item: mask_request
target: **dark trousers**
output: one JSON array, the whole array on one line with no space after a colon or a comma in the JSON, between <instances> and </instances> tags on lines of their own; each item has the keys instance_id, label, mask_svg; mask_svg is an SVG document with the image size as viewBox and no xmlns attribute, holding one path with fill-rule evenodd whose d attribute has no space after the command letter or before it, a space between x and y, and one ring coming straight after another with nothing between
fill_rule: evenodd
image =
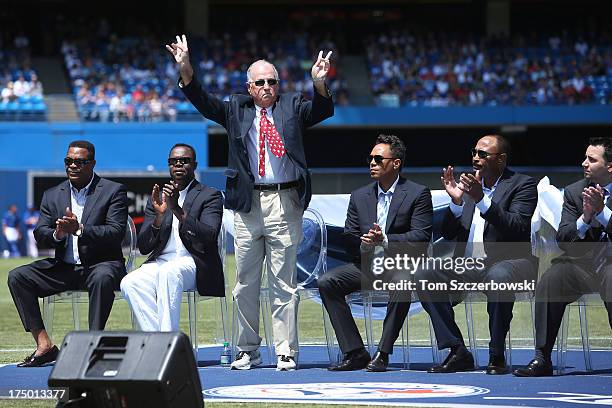
<instances>
[{"instance_id":1,"label":"dark trousers","mask_svg":"<svg viewBox=\"0 0 612 408\"><path fill-rule=\"evenodd\" d=\"M28 331L44 329L38 298L41 298L70 290L87 290L89 294L89 310L88 321L90 330L103 330L110 313L114 298L114 291L118 289L121 278L125 275L125 269L123 261L111 261L101 262L92 266L73 265L51 259L43 259L30 264L21 266L9 272L8 279L9 289L25 330Z\"/></svg>"},{"instance_id":2,"label":"dark trousers","mask_svg":"<svg viewBox=\"0 0 612 408\"><path fill-rule=\"evenodd\" d=\"M562 321L566 306L580 298L583 294L599 292L607 310L610 327L612 328L612 265L608 265L598 274L591 272L589 268L584 268L567 259L557 259L542 276L536 288L535 324L536 328L536 349L540 351L545 358L549 359Z\"/></svg>"},{"instance_id":3,"label":"dark trousers","mask_svg":"<svg viewBox=\"0 0 612 408\"><path fill-rule=\"evenodd\" d=\"M324 274L317 282L322 301L330 317L341 351L345 354L364 347L364 344L345 298L349 294L358 291L371 288L371 280L363 278L363 274L358 265L351 263L333 269ZM392 354L394 344L398 337L410 307L410 293L400 292L391 292L386 314L383 325L383 331L378 350Z\"/></svg>"},{"instance_id":4,"label":"dark trousers","mask_svg":"<svg viewBox=\"0 0 612 408\"><path fill-rule=\"evenodd\" d=\"M439 349L465 344L461 332L455 320L453 307L458 303L459 293L444 292L433 292L422 289L419 280L449 284L454 279L460 282L518 282L535 280L537 276L537 268L533 261L526 259L512 259L494 263L482 270L473 269L459 275L453 271L439 270L421 270L416 273L416 286L419 298L423 307L430 316L438 344ZM514 294L500 291L490 291L485 293L487 297L487 311L489 315L489 330L490 336L489 351L491 355L503 356L505 349L505 340L513 316Z\"/></svg>"}]
</instances>

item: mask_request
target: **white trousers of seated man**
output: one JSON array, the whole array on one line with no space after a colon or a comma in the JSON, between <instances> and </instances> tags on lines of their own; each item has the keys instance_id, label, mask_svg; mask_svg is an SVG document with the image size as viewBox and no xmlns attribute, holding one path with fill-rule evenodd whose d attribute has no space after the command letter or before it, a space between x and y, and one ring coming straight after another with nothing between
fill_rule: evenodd
<instances>
[{"instance_id":1,"label":"white trousers of seated man","mask_svg":"<svg viewBox=\"0 0 612 408\"><path fill-rule=\"evenodd\" d=\"M153 262L146 263L123 278L120 285L122 293L128 302L137 320L142 331L179 331L180 315L180 309L183 291L195 289L196 267L192 256L167 258L161 256Z\"/></svg>"}]
</instances>

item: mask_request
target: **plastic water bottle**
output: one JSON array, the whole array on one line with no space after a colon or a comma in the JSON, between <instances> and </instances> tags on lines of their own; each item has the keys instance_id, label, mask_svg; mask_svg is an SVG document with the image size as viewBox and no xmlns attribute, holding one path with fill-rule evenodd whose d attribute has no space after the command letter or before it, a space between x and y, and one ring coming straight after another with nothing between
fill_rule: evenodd
<instances>
[{"instance_id":1,"label":"plastic water bottle","mask_svg":"<svg viewBox=\"0 0 612 408\"><path fill-rule=\"evenodd\" d=\"M229 345L229 342L224 342L223 345L223 349L221 353L220 360L220 365L223 366L230 366L231 364L231 349Z\"/></svg>"}]
</instances>

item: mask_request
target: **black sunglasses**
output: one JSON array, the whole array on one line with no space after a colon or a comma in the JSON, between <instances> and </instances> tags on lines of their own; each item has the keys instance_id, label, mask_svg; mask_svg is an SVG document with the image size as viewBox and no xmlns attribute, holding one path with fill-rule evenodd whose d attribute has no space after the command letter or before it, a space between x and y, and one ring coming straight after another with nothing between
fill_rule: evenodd
<instances>
[{"instance_id":1,"label":"black sunglasses","mask_svg":"<svg viewBox=\"0 0 612 408\"><path fill-rule=\"evenodd\" d=\"M274 78L270 78L266 79L260 79L255 81L251 81L251 83L252 83L259 87L264 86L265 83L267 82L269 86L273 86L277 84L278 82L278 80Z\"/></svg>"},{"instance_id":2,"label":"black sunglasses","mask_svg":"<svg viewBox=\"0 0 612 408\"><path fill-rule=\"evenodd\" d=\"M493 153L487 152L483 150L478 150L472 147L471 152L472 157L476 156L476 154L479 158L484 159L488 157L494 155L498 155L503 154L505 153Z\"/></svg>"},{"instance_id":3,"label":"black sunglasses","mask_svg":"<svg viewBox=\"0 0 612 408\"><path fill-rule=\"evenodd\" d=\"M69 157L65 157L64 160L65 165L68 166L72 165L73 163L77 166L80 167L84 165L90 164L92 161L91 159L73 159Z\"/></svg>"},{"instance_id":4,"label":"black sunglasses","mask_svg":"<svg viewBox=\"0 0 612 408\"><path fill-rule=\"evenodd\" d=\"M376 164L381 165L384 159L390 159L392 160L396 158L390 158L384 157L380 155L368 155L367 160L367 164L370 164L372 160L374 160Z\"/></svg>"},{"instance_id":5,"label":"black sunglasses","mask_svg":"<svg viewBox=\"0 0 612 408\"><path fill-rule=\"evenodd\" d=\"M183 165L191 164L193 160L192 158L188 157L179 157L175 158L169 158L168 161L168 165L174 166L178 164L179 163Z\"/></svg>"}]
</instances>

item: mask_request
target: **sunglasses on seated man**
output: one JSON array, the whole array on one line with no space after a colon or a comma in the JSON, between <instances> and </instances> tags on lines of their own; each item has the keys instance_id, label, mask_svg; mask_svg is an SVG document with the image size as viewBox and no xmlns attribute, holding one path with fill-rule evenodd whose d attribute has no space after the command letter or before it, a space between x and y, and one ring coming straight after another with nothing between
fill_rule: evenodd
<instances>
[{"instance_id":1,"label":"sunglasses on seated man","mask_svg":"<svg viewBox=\"0 0 612 408\"><path fill-rule=\"evenodd\" d=\"M265 83L267 82L269 86L273 86L277 84L278 82L278 80L274 78L270 78L266 79L261 79L254 81L250 81L250 83L252 83L259 87L264 86Z\"/></svg>"},{"instance_id":2,"label":"sunglasses on seated man","mask_svg":"<svg viewBox=\"0 0 612 408\"><path fill-rule=\"evenodd\" d=\"M183 165L191 164L193 160L189 157L179 157L177 158L169 158L168 161L168 165L174 166L178 164L179 163Z\"/></svg>"},{"instance_id":3,"label":"sunglasses on seated man","mask_svg":"<svg viewBox=\"0 0 612 408\"><path fill-rule=\"evenodd\" d=\"M503 154L505 153L493 153L487 152L483 150L478 150L472 147L471 152L472 157L473 157L477 155L479 158L484 159L490 156Z\"/></svg>"},{"instance_id":4,"label":"sunglasses on seated man","mask_svg":"<svg viewBox=\"0 0 612 408\"><path fill-rule=\"evenodd\" d=\"M370 164L373 159L377 165L381 165L383 162L383 160L388 159L392 160L396 159L392 157L387 158L380 155L368 155L367 160L367 164Z\"/></svg>"},{"instance_id":5,"label":"sunglasses on seated man","mask_svg":"<svg viewBox=\"0 0 612 408\"><path fill-rule=\"evenodd\" d=\"M64 160L65 165L68 166L72 165L73 163L77 166L80 167L84 165L90 164L92 161L91 159L73 159L69 157L65 157Z\"/></svg>"}]
</instances>

